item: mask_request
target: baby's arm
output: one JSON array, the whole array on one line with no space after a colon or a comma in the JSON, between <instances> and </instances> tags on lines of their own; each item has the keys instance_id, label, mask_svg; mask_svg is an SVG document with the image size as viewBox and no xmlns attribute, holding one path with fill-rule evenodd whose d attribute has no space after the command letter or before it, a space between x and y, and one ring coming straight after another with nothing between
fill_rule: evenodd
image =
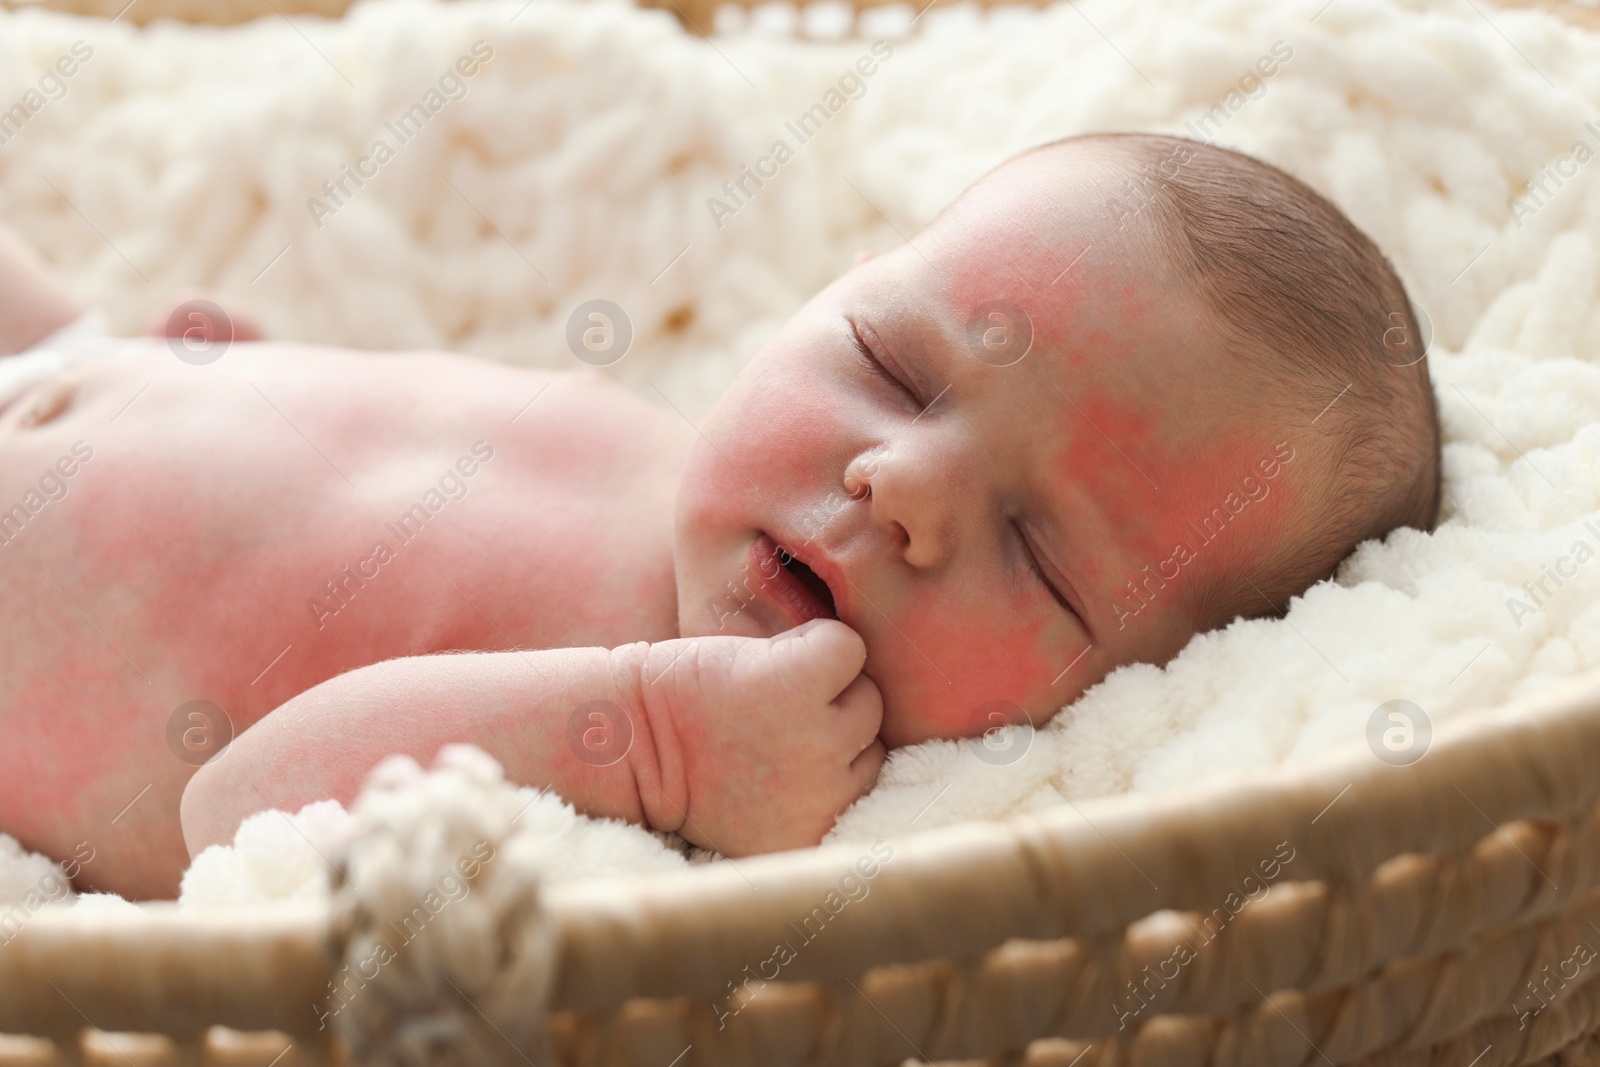
<instances>
[{"instance_id":1,"label":"baby's arm","mask_svg":"<svg viewBox=\"0 0 1600 1067\"><path fill-rule=\"evenodd\" d=\"M370 769L388 753L407 753L426 765L447 742L474 742L499 759L511 781L552 789L586 813L676 831L697 844L734 855L816 843L841 811L873 783L884 754L875 736L882 716L877 688L860 672L865 653L860 638L841 623L820 620L773 638L705 637L630 646L414 657L387 661L340 675L292 699L236 738L222 759L197 771L181 799L183 831L191 855L214 843L228 843L243 817L268 808L290 810L327 797L350 804ZM602 699L621 709L632 737L625 754L607 767L568 737L591 727L581 705Z\"/></svg>"},{"instance_id":2,"label":"baby's arm","mask_svg":"<svg viewBox=\"0 0 1600 1067\"><path fill-rule=\"evenodd\" d=\"M349 806L370 769L388 753L404 753L428 766L441 745L460 740L478 744L500 759L509 780L551 787L584 811L639 822L648 815L641 796L681 798L681 771L668 765L676 780L661 781L661 761L648 719L629 713L634 735L626 756L607 767L580 760L566 744L567 718L584 702L603 699L624 708L636 706L640 666L648 647L642 644L611 650L592 648L423 656L386 661L340 675L293 698L239 735L218 762L200 768L186 788L181 807L184 834L191 856L210 844L230 842L238 823L252 812L271 808L292 811L315 799L334 798Z\"/></svg>"}]
</instances>

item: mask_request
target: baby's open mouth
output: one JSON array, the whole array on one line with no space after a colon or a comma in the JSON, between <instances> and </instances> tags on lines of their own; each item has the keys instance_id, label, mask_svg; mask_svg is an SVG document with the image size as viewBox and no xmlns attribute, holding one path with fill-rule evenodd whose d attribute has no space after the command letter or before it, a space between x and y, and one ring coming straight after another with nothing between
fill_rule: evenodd
<instances>
[{"instance_id":1,"label":"baby's open mouth","mask_svg":"<svg viewBox=\"0 0 1600 1067\"><path fill-rule=\"evenodd\" d=\"M831 589L813 570L780 547L778 557L784 568L796 577L821 603L828 618L838 619L835 602Z\"/></svg>"},{"instance_id":2,"label":"baby's open mouth","mask_svg":"<svg viewBox=\"0 0 1600 1067\"><path fill-rule=\"evenodd\" d=\"M790 626L797 626L816 618L838 619L835 598L829 586L816 572L768 535L762 532L750 546L749 564L760 580L756 587L787 620Z\"/></svg>"}]
</instances>

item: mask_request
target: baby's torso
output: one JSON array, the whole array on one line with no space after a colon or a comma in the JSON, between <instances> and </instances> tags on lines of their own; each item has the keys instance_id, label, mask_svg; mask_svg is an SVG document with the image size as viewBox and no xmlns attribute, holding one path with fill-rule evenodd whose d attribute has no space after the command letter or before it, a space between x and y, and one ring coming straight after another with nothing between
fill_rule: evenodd
<instances>
[{"instance_id":1,"label":"baby's torso","mask_svg":"<svg viewBox=\"0 0 1600 1067\"><path fill-rule=\"evenodd\" d=\"M12 742L0 747L0 829L26 829L48 810L80 838L117 834L141 809L176 824L176 802L191 770L167 730L175 709L195 699L214 703L240 732L290 697L341 672L392 657L448 651L620 644L675 636L671 525L676 472L694 430L593 375L540 373L442 355L375 355L267 344L235 346L213 365L189 366L157 342L88 364L39 386L0 413L0 720ZM60 413L28 427L30 410L46 415L64 400ZM32 841L68 851L76 841Z\"/></svg>"}]
</instances>

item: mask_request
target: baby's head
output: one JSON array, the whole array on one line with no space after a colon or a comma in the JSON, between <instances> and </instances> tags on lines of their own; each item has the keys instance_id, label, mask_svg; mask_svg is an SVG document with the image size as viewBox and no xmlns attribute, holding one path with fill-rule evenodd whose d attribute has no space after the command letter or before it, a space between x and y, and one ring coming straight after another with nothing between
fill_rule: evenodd
<instances>
[{"instance_id":1,"label":"baby's head","mask_svg":"<svg viewBox=\"0 0 1600 1067\"><path fill-rule=\"evenodd\" d=\"M973 185L909 242L859 263L806 304L756 355L705 422L679 489L676 565L681 633L771 636L819 613L836 614L866 641L866 673L883 691L885 743L976 735L1005 717L1039 723L1122 663L1166 663L1192 636L1240 617L1275 615L1361 543L1403 525L1432 529L1439 509L1439 425L1418 327L1403 286L1379 250L1327 201L1283 172L1235 152L1155 135L1094 135L1053 143L1016 156ZM796 557L781 574L767 551L774 542Z\"/></svg>"}]
</instances>

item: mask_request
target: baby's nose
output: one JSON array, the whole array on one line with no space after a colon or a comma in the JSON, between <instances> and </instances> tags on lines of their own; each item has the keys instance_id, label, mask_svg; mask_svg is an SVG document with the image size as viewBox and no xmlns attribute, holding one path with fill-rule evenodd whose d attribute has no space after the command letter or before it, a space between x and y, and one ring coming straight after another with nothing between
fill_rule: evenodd
<instances>
[{"instance_id":1,"label":"baby's nose","mask_svg":"<svg viewBox=\"0 0 1600 1067\"><path fill-rule=\"evenodd\" d=\"M952 552L955 539L952 485L949 471L942 472L932 456L922 455L903 444L884 445L857 458L846 471L845 490L857 499L866 501L874 524L882 527L891 537L895 548L911 566L926 570L936 567Z\"/></svg>"}]
</instances>

